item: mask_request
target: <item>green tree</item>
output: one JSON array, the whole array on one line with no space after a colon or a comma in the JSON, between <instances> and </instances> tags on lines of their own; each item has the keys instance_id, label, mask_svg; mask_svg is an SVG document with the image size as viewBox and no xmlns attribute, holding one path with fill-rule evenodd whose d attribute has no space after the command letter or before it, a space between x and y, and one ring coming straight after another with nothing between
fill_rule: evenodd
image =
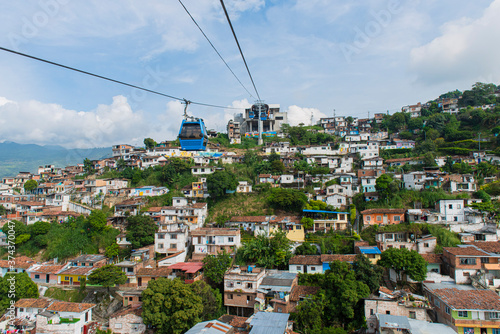
<instances>
[{"instance_id":1,"label":"green tree","mask_svg":"<svg viewBox=\"0 0 500 334\"><path fill-rule=\"evenodd\" d=\"M105 256L109 258L113 258L119 255L120 253L120 248L116 242L106 248L105 251Z\"/></svg>"},{"instance_id":2,"label":"green tree","mask_svg":"<svg viewBox=\"0 0 500 334\"><path fill-rule=\"evenodd\" d=\"M437 163L436 163L434 154L432 152L428 152L424 154L423 159L424 165L427 167L432 167L437 166Z\"/></svg>"},{"instance_id":3,"label":"green tree","mask_svg":"<svg viewBox=\"0 0 500 334\"><path fill-rule=\"evenodd\" d=\"M278 174L280 175L284 173L286 169L282 161L280 160L275 160L271 162L271 167L273 175L274 174Z\"/></svg>"},{"instance_id":4,"label":"green tree","mask_svg":"<svg viewBox=\"0 0 500 334\"><path fill-rule=\"evenodd\" d=\"M304 228L305 229L311 229L314 225L314 220L311 218L307 217L303 217L300 221Z\"/></svg>"},{"instance_id":5,"label":"green tree","mask_svg":"<svg viewBox=\"0 0 500 334\"><path fill-rule=\"evenodd\" d=\"M383 252L382 253L381 258L378 262L378 264L386 268L395 270L399 280L403 279L403 274L406 274L411 279L418 282L425 280L427 273L427 263L423 257L415 251L411 251L405 248L401 249L394 248L390 248Z\"/></svg>"},{"instance_id":6,"label":"green tree","mask_svg":"<svg viewBox=\"0 0 500 334\"><path fill-rule=\"evenodd\" d=\"M226 191L234 191L238 185L238 181L235 174L228 171L222 171L218 170L211 174L207 178L207 187L211 197L218 198L222 197L226 195Z\"/></svg>"},{"instance_id":7,"label":"green tree","mask_svg":"<svg viewBox=\"0 0 500 334\"><path fill-rule=\"evenodd\" d=\"M210 282L212 287L220 288L220 286L224 280L224 275L228 268L231 266L232 260L229 254L224 251L215 255L207 255L203 260L203 267L204 275Z\"/></svg>"},{"instance_id":8,"label":"green tree","mask_svg":"<svg viewBox=\"0 0 500 334\"><path fill-rule=\"evenodd\" d=\"M148 149L152 149L156 147L157 145L156 141L155 141L151 138L145 138L144 140L144 144L147 150Z\"/></svg>"},{"instance_id":9,"label":"green tree","mask_svg":"<svg viewBox=\"0 0 500 334\"><path fill-rule=\"evenodd\" d=\"M4 277L0 277L0 314L3 314L6 309L10 306L11 300L16 301L23 298L38 298L39 296L38 287L30 278L27 273L23 272L24 273L6 273ZM12 293L13 290L16 293Z\"/></svg>"},{"instance_id":10,"label":"green tree","mask_svg":"<svg viewBox=\"0 0 500 334\"><path fill-rule=\"evenodd\" d=\"M372 265L369 259L362 255L358 254L354 263L353 264L354 269L356 274L356 278L360 281L366 284L372 293L376 291L380 286L381 281L382 283L383 270L380 266L376 265Z\"/></svg>"},{"instance_id":11,"label":"green tree","mask_svg":"<svg viewBox=\"0 0 500 334\"><path fill-rule=\"evenodd\" d=\"M29 227L30 234L35 235L43 235L48 233L51 227L51 224L47 222L42 221L38 221L31 225Z\"/></svg>"},{"instance_id":12,"label":"green tree","mask_svg":"<svg viewBox=\"0 0 500 334\"><path fill-rule=\"evenodd\" d=\"M203 281L196 281L190 285L191 289L196 295L201 297L203 306L203 310L200 316L202 321L206 321L219 318L221 316L225 313L223 309L222 296L218 289L212 289L211 286Z\"/></svg>"},{"instance_id":13,"label":"green tree","mask_svg":"<svg viewBox=\"0 0 500 334\"><path fill-rule=\"evenodd\" d=\"M88 218L87 218L90 225L93 231L97 233L101 232L106 226L107 222L107 219L105 214L100 210L93 210L90 214Z\"/></svg>"},{"instance_id":14,"label":"green tree","mask_svg":"<svg viewBox=\"0 0 500 334\"><path fill-rule=\"evenodd\" d=\"M389 187L393 180L388 174L383 174L377 178L375 187L380 196L385 199L389 197L390 193L390 189Z\"/></svg>"},{"instance_id":15,"label":"green tree","mask_svg":"<svg viewBox=\"0 0 500 334\"><path fill-rule=\"evenodd\" d=\"M294 189L290 189L276 188L271 190L271 194L268 198L268 202L270 206L276 209L287 211L301 212L303 208L307 202L307 196L301 191Z\"/></svg>"},{"instance_id":16,"label":"green tree","mask_svg":"<svg viewBox=\"0 0 500 334\"><path fill-rule=\"evenodd\" d=\"M246 263L254 263L258 266L268 268L277 268L284 269L288 266L288 262L292 255L290 248L291 248L291 241L286 236L286 232L279 230L277 230L268 237L263 235L258 236L238 249L237 257Z\"/></svg>"},{"instance_id":17,"label":"green tree","mask_svg":"<svg viewBox=\"0 0 500 334\"><path fill-rule=\"evenodd\" d=\"M30 192L38 187L38 184L36 180L30 179L31 180L27 180L24 185L24 189L26 192Z\"/></svg>"},{"instance_id":18,"label":"green tree","mask_svg":"<svg viewBox=\"0 0 500 334\"><path fill-rule=\"evenodd\" d=\"M314 333L318 332L323 328L323 324L325 304L325 298L324 293L321 292L313 296L307 296L304 300L300 302L296 309L296 320L298 327L299 331L303 333Z\"/></svg>"},{"instance_id":19,"label":"green tree","mask_svg":"<svg viewBox=\"0 0 500 334\"><path fill-rule=\"evenodd\" d=\"M94 270L88 277L88 283L95 285L100 285L107 288L109 293L109 288L118 284L123 284L127 282L127 278L126 274L121 270L123 269L114 265L106 265Z\"/></svg>"},{"instance_id":20,"label":"green tree","mask_svg":"<svg viewBox=\"0 0 500 334\"><path fill-rule=\"evenodd\" d=\"M2 205L0 205L0 216L3 215L5 215L7 213L7 209Z\"/></svg>"},{"instance_id":21,"label":"green tree","mask_svg":"<svg viewBox=\"0 0 500 334\"><path fill-rule=\"evenodd\" d=\"M316 245L308 243L309 242L305 242L296 248L295 253L297 255L316 255L319 253Z\"/></svg>"},{"instance_id":22,"label":"green tree","mask_svg":"<svg viewBox=\"0 0 500 334\"><path fill-rule=\"evenodd\" d=\"M90 175L95 173L95 170L93 164L91 160L87 158L85 158L83 164L84 164L83 169L87 175Z\"/></svg>"},{"instance_id":23,"label":"green tree","mask_svg":"<svg viewBox=\"0 0 500 334\"><path fill-rule=\"evenodd\" d=\"M151 326L156 329L156 333L165 334L180 334L185 332L199 322L204 308L202 298L193 292L190 287L177 278L172 280L161 277L157 279L149 281L147 289L143 291L142 295L143 305L142 303L143 310L142 315L144 323Z\"/></svg>"},{"instance_id":24,"label":"green tree","mask_svg":"<svg viewBox=\"0 0 500 334\"><path fill-rule=\"evenodd\" d=\"M129 242L131 242L133 249L136 249L153 244L155 234L158 228L157 226L151 217L142 215L137 216L129 216L127 219L127 223L126 228L127 232L126 237Z\"/></svg>"}]
</instances>

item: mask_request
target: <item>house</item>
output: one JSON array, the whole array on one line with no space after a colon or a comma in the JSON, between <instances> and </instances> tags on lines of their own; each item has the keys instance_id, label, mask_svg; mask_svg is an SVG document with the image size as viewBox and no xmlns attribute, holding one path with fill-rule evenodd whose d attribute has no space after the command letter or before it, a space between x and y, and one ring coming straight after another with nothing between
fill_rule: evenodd
<instances>
[{"instance_id":1,"label":"house","mask_svg":"<svg viewBox=\"0 0 500 334\"><path fill-rule=\"evenodd\" d=\"M276 334L284 334L292 331L292 323L288 320L290 315L286 313L264 312L258 312L248 319L250 323L250 329L249 334L257 334L261 333Z\"/></svg>"},{"instance_id":2,"label":"house","mask_svg":"<svg viewBox=\"0 0 500 334\"><path fill-rule=\"evenodd\" d=\"M189 227L183 223L178 223L176 220L177 216L171 217L176 219L172 223L166 222L160 223L158 231L155 234L155 242L154 247L156 252L161 254L165 254L168 256L175 254L179 252L183 252L185 259L186 250L189 245L189 240L188 236L189 232Z\"/></svg>"},{"instance_id":3,"label":"house","mask_svg":"<svg viewBox=\"0 0 500 334\"><path fill-rule=\"evenodd\" d=\"M137 215L138 214L140 209L145 203L143 199L139 198L135 198L131 199L128 199L115 205L115 210L114 215L117 216Z\"/></svg>"},{"instance_id":4,"label":"house","mask_svg":"<svg viewBox=\"0 0 500 334\"><path fill-rule=\"evenodd\" d=\"M169 189L165 187L145 186L137 188L132 188L129 196L132 197L154 196L159 196L168 193Z\"/></svg>"},{"instance_id":5,"label":"house","mask_svg":"<svg viewBox=\"0 0 500 334\"><path fill-rule=\"evenodd\" d=\"M262 234L263 235L269 235L269 221L271 220L271 216L234 216L228 221L224 224L228 227L236 227L244 230L248 232L253 232L255 236Z\"/></svg>"},{"instance_id":6,"label":"house","mask_svg":"<svg viewBox=\"0 0 500 334\"><path fill-rule=\"evenodd\" d=\"M254 305L263 303L265 297L263 293L258 291L266 272L264 268L261 268L249 266L241 266L229 269L224 276L224 304L226 307L228 313L243 316L251 316L254 312Z\"/></svg>"},{"instance_id":7,"label":"house","mask_svg":"<svg viewBox=\"0 0 500 334\"><path fill-rule=\"evenodd\" d=\"M19 300L13 305L16 309L16 316L19 318L23 318L28 319L34 321L36 320L36 315L41 312L45 310L53 301L49 299L29 298L24 298Z\"/></svg>"},{"instance_id":8,"label":"house","mask_svg":"<svg viewBox=\"0 0 500 334\"><path fill-rule=\"evenodd\" d=\"M375 246L357 246L355 243L355 253L363 255L369 259L372 264L376 264L381 257L381 251Z\"/></svg>"},{"instance_id":9,"label":"house","mask_svg":"<svg viewBox=\"0 0 500 334\"><path fill-rule=\"evenodd\" d=\"M272 216L269 222L269 232L270 234L276 231L286 231L286 237L290 240L294 242L303 242L305 239L305 235L303 227L300 221L300 217L296 216Z\"/></svg>"},{"instance_id":10,"label":"house","mask_svg":"<svg viewBox=\"0 0 500 334\"><path fill-rule=\"evenodd\" d=\"M366 193L375 192L376 192L376 181L377 177L373 176L363 176L359 178L361 186L362 192Z\"/></svg>"},{"instance_id":11,"label":"house","mask_svg":"<svg viewBox=\"0 0 500 334\"><path fill-rule=\"evenodd\" d=\"M424 294L429 300L436 314L437 321L450 326L459 333L497 333L500 326L500 296L492 290L479 290L467 285L460 285L433 283L424 283Z\"/></svg>"},{"instance_id":12,"label":"house","mask_svg":"<svg viewBox=\"0 0 500 334\"><path fill-rule=\"evenodd\" d=\"M160 277L168 278L171 274L172 270L167 267L160 267L156 268L142 268L138 270L136 275L137 281L137 288L139 289L143 289L147 288L149 281L154 280Z\"/></svg>"},{"instance_id":13,"label":"house","mask_svg":"<svg viewBox=\"0 0 500 334\"><path fill-rule=\"evenodd\" d=\"M19 256L8 260L0 260L0 277L4 277L8 272L17 272L15 273L26 272L32 265L36 264L36 261L28 257L24 256Z\"/></svg>"},{"instance_id":14,"label":"house","mask_svg":"<svg viewBox=\"0 0 500 334\"><path fill-rule=\"evenodd\" d=\"M270 306L275 312L282 313L289 313L292 309L291 301L290 298L292 290L298 285L298 274L282 271L275 270L273 271L269 271L260 284L259 289L264 292L266 297L264 302L257 301L260 303L255 305L254 306L255 310L259 310L261 311L265 310Z\"/></svg>"},{"instance_id":15,"label":"house","mask_svg":"<svg viewBox=\"0 0 500 334\"><path fill-rule=\"evenodd\" d=\"M58 284L58 278L57 274L67 266L65 265L61 265L50 263L44 263L42 264L35 264L30 267L27 271L28 274L33 281L38 284Z\"/></svg>"},{"instance_id":16,"label":"house","mask_svg":"<svg viewBox=\"0 0 500 334\"><path fill-rule=\"evenodd\" d=\"M80 285L82 279L87 278L94 270L107 264L107 258L103 255L96 255L90 254L88 255L82 255L69 261L69 264L59 271L57 272L58 280L58 284L67 285Z\"/></svg>"},{"instance_id":17,"label":"house","mask_svg":"<svg viewBox=\"0 0 500 334\"><path fill-rule=\"evenodd\" d=\"M330 268L330 263L334 261L348 262L352 264L356 258L356 254L322 254L320 255L296 255L292 257L289 261L289 272L294 273L308 273L312 274L319 273L323 273Z\"/></svg>"},{"instance_id":18,"label":"house","mask_svg":"<svg viewBox=\"0 0 500 334\"><path fill-rule=\"evenodd\" d=\"M463 199L448 199L446 200L439 200L436 204L436 210L441 214L441 219L447 222L465 222L465 203Z\"/></svg>"},{"instance_id":19,"label":"house","mask_svg":"<svg viewBox=\"0 0 500 334\"><path fill-rule=\"evenodd\" d=\"M417 238L412 234L408 232L402 231L400 232L378 232L375 237L377 243L377 247L382 251L384 251L390 248L396 248L400 249L405 248L416 251L420 254L427 254L434 253L434 250L437 244L437 238L431 235L427 235Z\"/></svg>"},{"instance_id":20,"label":"house","mask_svg":"<svg viewBox=\"0 0 500 334\"><path fill-rule=\"evenodd\" d=\"M239 229L233 228L200 228L191 232L192 243L194 248L192 256L193 260L199 261L208 255L216 255L220 252L226 252L229 254L234 254L237 248L241 246L241 233Z\"/></svg>"},{"instance_id":21,"label":"house","mask_svg":"<svg viewBox=\"0 0 500 334\"><path fill-rule=\"evenodd\" d=\"M405 221L405 209L391 209L379 208L377 209L368 209L360 212L363 218L363 222L364 226L377 225L399 224Z\"/></svg>"},{"instance_id":22,"label":"house","mask_svg":"<svg viewBox=\"0 0 500 334\"><path fill-rule=\"evenodd\" d=\"M129 305L111 315L109 319L109 327L114 333L121 334L143 334L146 330L146 326L143 321L142 316L142 305Z\"/></svg>"},{"instance_id":23,"label":"house","mask_svg":"<svg viewBox=\"0 0 500 334\"><path fill-rule=\"evenodd\" d=\"M240 181L237 183L239 183L236 190L237 193L251 193L252 191L252 185L247 182L249 181Z\"/></svg>"},{"instance_id":24,"label":"house","mask_svg":"<svg viewBox=\"0 0 500 334\"><path fill-rule=\"evenodd\" d=\"M402 112L405 113L409 113L411 118L421 117L421 112L422 106L420 102L415 105L411 105L405 106L402 107Z\"/></svg>"},{"instance_id":25,"label":"house","mask_svg":"<svg viewBox=\"0 0 500 334\"><path fill-rule=\"evenodd\" d=\"M471 284L485 288L490 288L494 289L500 287L500 254L485 251L474 244L468 244L455 247L444 247L442 256L443 264L443 272L450 275L454 279L457 284Z\"/></svg>"},{"instance_id":26,"label":"house","mask_svg":"<svg viewBox=\"0 0 500 334\"><path fill-rule=\"evenodd\" d=\"M187 284L203 279L203 262L180 262L169 266L168 268L171 272L168 278L172 279L179 278L183 280Z\"/></svg>"},{"instance_id":27,"label":"house","mask_svg":"<svg viewBox=\"0 0 500 334\"><path fill-rule=\"evenodd\" d=\"M473 192L477 191L477 182L472 174L454 174L449 176L449 179L442 186L444 190L452 192Z\"/></svg>"},{"instance_id":28,"label":"house","mask_svg":"<svg viewBox=\"0 0 500 334\"><path fill-rule=\"evenodd\" d=\"M403 290L396 291L392 291L384 287L380 287L377 295L373 294L364 299L364 311L367 324L367 334L376 333L377 319L376 314L383 314L406 317L412 319L427 321L431 321L427 311L431 309L430 305L426 297L417 295Z\"/></svg>"},{"instance_id":29,"label":"house","mask_svg":"<svg viewBox=\"0 0 500 334\"><path fill-rule=\"evenodd\" d=\"M411 327L408 318L403 316L397 316L385 314L380 314L376 313L375 316L376 321L375 323L376 333L385 334L399 333L406 334L411 334Z\"/></svg>"},{"instance_id":30,"label":"house","mask_svg":"<svg viewBox=\"0 0 500 334\"><path fill-rule=\"evenodd\" d=\"M349 212L337 211L312 210L305 209L303 212L304 216L314 219L313 232L319 231L338 230L343 230L347 229L349 222Z\"/></svg>"},{"instance_id":31,"label":"house","mask_svg":"<svg viewBox=\"0 0 500 334\"><path fill-rule=\"evenodd\" d=\"M197 167L195 166L196 167L191 167L191 172L193 176L206 175L207 175L211 174L215 172L217 168L212 166Z\"/></svg>"}]
</instances>

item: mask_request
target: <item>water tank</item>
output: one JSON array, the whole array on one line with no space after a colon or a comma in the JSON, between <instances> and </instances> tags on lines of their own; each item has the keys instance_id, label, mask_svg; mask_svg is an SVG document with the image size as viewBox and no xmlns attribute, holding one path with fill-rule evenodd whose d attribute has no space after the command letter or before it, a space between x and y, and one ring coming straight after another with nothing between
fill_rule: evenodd
<instances>
[{"instance_id":1,"label":"water tank","mask_svg":"<svg viewBox=\"0 0 500 334\"><path fill-rule=\"evenodd\" d=\"M248 272L251 273L253 269L253 267L252 266L248 266Z\"/></svg>"}]
</instances>

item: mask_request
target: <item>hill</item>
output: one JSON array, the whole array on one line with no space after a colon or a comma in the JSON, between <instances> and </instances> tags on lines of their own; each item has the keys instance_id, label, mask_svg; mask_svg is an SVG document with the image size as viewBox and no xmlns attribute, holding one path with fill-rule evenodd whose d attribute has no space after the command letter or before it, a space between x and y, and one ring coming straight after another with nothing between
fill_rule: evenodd
<instances>
[{"instance_id":1,"label":"hill","mask_svg":"<svg viewBox=\"0 0 500 334\"><path fill-rule=\"evenodd\" d=\"M111 156L112 152L110 147L104 148L80 149L69 149L59 146L51 145L43 146L32 144L20 144L12 142L4 142L0 144L0 177L15 176L21 171L31 172L35 172L39 166L54 165L57 167L64 167L70 165L74 165L78 163L82 163L85 158L94 159L98 159Z\"/></svg>"}]
</instances>

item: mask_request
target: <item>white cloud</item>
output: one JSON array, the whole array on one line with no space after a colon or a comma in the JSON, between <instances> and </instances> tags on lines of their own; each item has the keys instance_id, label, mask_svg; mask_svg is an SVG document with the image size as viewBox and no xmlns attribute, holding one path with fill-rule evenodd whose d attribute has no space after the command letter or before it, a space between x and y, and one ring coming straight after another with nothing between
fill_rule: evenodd
<instances>
[{"instance_id":1,"label":"white cloud","mask_svg":"<svg viewBox=\"0 0 500 334\"><path fill-rule=\"evenodd\" d=\"M132 140L141 140L148 131L148 127L141 112L134 112L128 103L126 98L122 96L115 96L111 105L100 105L94 110L85 112L65 109L61 105L42 103L38 101L14 102L0 97L0 118L3 122L0 125L1 140L7 140L22 143L29 143L59 145L69 148L81 148L109 146L115 144Z\"/></svg>"},{"instance_id":2,"label":"white cloud","mask_svg":"<svg viewBox=\"0 0 500 334\"><path fill-rule=\"evenodd\" d=\"M302 123L306 125L311 125L311 112L313 116L313 125L321 118L328 116L322 112L318 109L314 108L305 108L294 105L288 107L287 111L288 113L288 121L291 126L296 126Z\"/></svg>"},{"instance_id":3,"label":"white cloud","mask_svg":"<svg viewBox=\"0 0 500 334\"><path fill-rule=\"evenodd\" d=\"M413 49L410 55L410 66L417 74L419 80L425 83L435 83L458 80L473 82L479 78L490 77L498 81L500 77L500 69L497 62L500 57L500 46L497 42L500 37L500 0L494 0L480 18L474 20L464 18L450 22L442 26L442 34L427 44Z\"/></svg>"}]
</instances>

